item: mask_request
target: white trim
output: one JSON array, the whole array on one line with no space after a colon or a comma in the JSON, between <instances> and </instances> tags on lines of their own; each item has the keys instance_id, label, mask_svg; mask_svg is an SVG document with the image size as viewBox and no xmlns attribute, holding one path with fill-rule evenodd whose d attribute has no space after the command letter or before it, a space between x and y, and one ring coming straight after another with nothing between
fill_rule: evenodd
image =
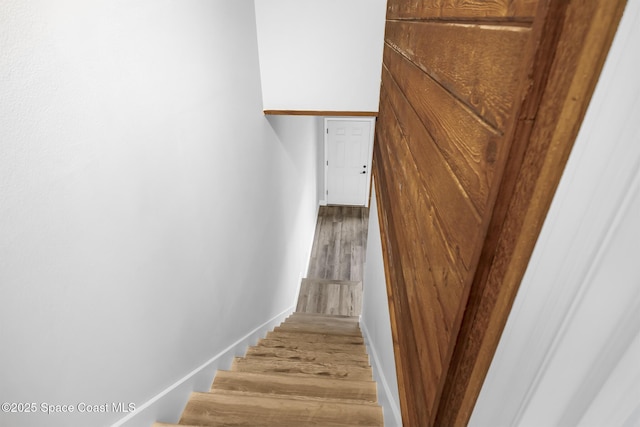
<instances>
[{"instance_id":1,"label":"white trim","mask_svg":"<svg viewBox=\"0 0 640 427\"><path fill-rule=\"evenodd\" d=\"M148 426L157 421L166 422L177 422L190 393L194 391L208 391L218 368L228 368L236 355L244 354L249 346L255 344L259 338L265 337L266 333L282 322L295 309L295 305L288 308L271 319L259 326L213 357L147 401L136 407L135 411L115 422L111 427L129 426ZM169 415L159 412L162 407L170 407L175 414ZM203 388L201 384L207 384Z\"/></svg>"},{"instance_id":2,"label":"white trim","mask_svg":"<svg viewBox=\"0 0 640 427\"><path fill-rule=\"evenodd\" d=\"M367 166L368 177L366 190L364 207L369 207L369 195L371 191L372 179L373 174L371 169L372 165L374 139L375 137L375 131L376 117L368 117L361 116L357 117L325 117L323 121L324 123L323 131L324 145L324 158L323 162L324 172L324 200L321 200L321 205L327 205L328 199L327 195L328 183L328 166L327 162L328 158L328 120L347 121L367 121L371 122L370 131L370 138L369 138Z\"/></svg>"},{"instance_id":3,"label":"white trim","mask_svg":"<svg viewBox=\"0 0 640 427\"><path fill-rule=\"evenodd\" d=\"M375 381L382 386L377 388L378 394L378 402L383 407L384 423L385 427L402 427L402 421L401 412L397 402L392 398L393 394L390 389L388 382L383 372L380 368L381 364L374 347L370 345L371 340L366 325L361 320L360 315L360 323L368 353L371 355L370 362L371 363Z\"/></svg>"}]
</instances>

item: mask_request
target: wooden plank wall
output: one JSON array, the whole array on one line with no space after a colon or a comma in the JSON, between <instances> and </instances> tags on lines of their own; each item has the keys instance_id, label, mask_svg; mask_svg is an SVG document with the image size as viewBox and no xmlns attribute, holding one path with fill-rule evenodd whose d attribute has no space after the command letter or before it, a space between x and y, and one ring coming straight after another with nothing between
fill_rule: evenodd
<instances>
[{"instance_id":1,"label":"wooden plank wall","mask_svg":"<svg viewBox=\"0 0 640 427\"><path fill-rule=\"evenodd\" d=\"M374 170L403 420L405 426L466 425L511 305L586 108L624 6L625 0L572 2L560 0L388 0L379 115L374 150Z\"/></svg>"},{"instance_id":2,"label":"wooden plank wall","mask_svg":"<svg viewBox=\"0 0 640 427\"><path fill-rule=\"evenodd\" d=\"M408 426L433 426L466 303L511 146L512 136L529 79L527 73L531 65L534 48L533 25L537 2L529 0L459 1L416 1L388 0L379 119L377 124L374 167L383 237L404 424Z\"/></svg>"}]
</instances>

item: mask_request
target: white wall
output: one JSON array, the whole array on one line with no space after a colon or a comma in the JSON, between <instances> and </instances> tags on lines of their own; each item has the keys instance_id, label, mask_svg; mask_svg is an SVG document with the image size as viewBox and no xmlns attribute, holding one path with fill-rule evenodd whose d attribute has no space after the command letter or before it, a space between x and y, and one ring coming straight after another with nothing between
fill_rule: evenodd
<instances>
[{"instance_id":1,"label":"white wall","mask_svg":"<svg viewBox=\"0 0 640 427\"><path fill-rule=\"evenodd\" d=\"M363 111L378 111L378 105L386 6L386 0L255 0L264 109L289 110Z\"/></svg>"},{"instance_id":2,"label":"white wall","mask_svg":"<svg viewBox=\"0 0 640 427\"><path fill-rule=\"evenodd\" d=\"M379 400L383 407L385 426L390 427L397 427L402 426L392 336L391 329L380 231L375 188L373 188L370 208L365 267L363 285L363 309L361 317L361 323L377 383Z\"/></svg>"},{"instance_id":3,"label":"white wall","mask_svg":"<svg viewBox=\"0 0 640 427\"><path fill-rule=\"evenodd\" d=\"M131 402L138 408L255 329L293 307L299 277L305 268L315 226L317 147L295 134L309 131L304 122L293 123L286 134L278 136L278 123L269 123L261 113L262 106L254 7L251 0L84 1L76 0L3 1L0 7L0 320L0 401L60 404ZM0 425L94 426L111 424L127 414L110 412L99 414L0 414Z\"/></svg>"},{"instance_id":4,"label":"white wall","mask_svg":"<svg viewBox=\"0 0 640 427\"><path fill-rule=\"evenodd\" d=\"M588 111L523 281L494 359L471 419L470 426L640 426L640 210L640 82L636 76L640 65L640 2L629 2Z\"/></svg>"}]
</instances>

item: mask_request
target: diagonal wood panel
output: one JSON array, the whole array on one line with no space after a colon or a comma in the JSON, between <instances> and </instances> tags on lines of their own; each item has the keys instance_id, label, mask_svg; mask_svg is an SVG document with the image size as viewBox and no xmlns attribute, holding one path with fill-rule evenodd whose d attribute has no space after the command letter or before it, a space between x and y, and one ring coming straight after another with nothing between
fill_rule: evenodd
<instances>
[{"instance_id":1,"label":"diagonal wood panel","mask_svg":"<svg viewBox=\"0 0 640 427\"><path fill-rule=\"evenodd\" d=\"M538 0L468 0L464 1L454 0L389 0L387 7L387 19L394 19L439 18L450 19L454 18L479 19L487 18L492 19L501 18L515 20L533 20Z\"/></svg>"},{"instance_id":2,"label":"diagonal wood panel","mask_svg":"<svg viewBox=\"0 0 640 427\"><path fill-rule=\"evenodd\" d=\"M403 355L396 358L396 364L400 394L400 402L404 425L419 425L420 420L426 420L431 418L431 414L420 400L410 398L414 396L421 396L426 395L421 377L417 381L413 375L420 363L417 347L413 335L405 332L414 330L410 315L404 308L409 306L404 279L402 275L399 250L396 239L388 238L392 235L396 236L399 231L395 224L389 194L382 191L391 184L386 180L389 173L389 167L386 156L380 152L382 144L374 144L374 165L378 198L378 207L382 230L389 231L382 241L383 250L390 311L392 332L394 337L394 350L396 355ZM377 127L376 133L380 131L381 127Z\"/></svg>"},{"instance_id":3,"label":"diagonal wood panel","mask_svg":"<svg viewBox=\"0 0 640 427\"><path fill-rule=\"evenodd\" d=\"M474 25L446 22L408 22L388 21L384 48L379 120L376 133L376 176L384 225L385 259L389 278L394 334L398 347L402 407L407 425L433 425L456 342L457 336L504 167L510 151L510 134L514 127L521 96L518 91L526 79L526 61L533 54L525 49L531 35L530 24L506 25Z\"/></svg>"},{"instance_id":4,"label":"diagonal wood panel","mask_svg":"<svg viewBox=\"0 0 640 427\"><path fill-rule=\"evenodd\" d=\"M388 92L392 100L404 98L409 106L402 110L398 106L398 114L415 129L422 128L421 134L416 136L426 142L414 148L420 151L430 149L427 143L430 139L436 144L459 183L473 203L480 216L486 212L491 185L494 183L496 159L504 157L506 149L500 142L501 137L500 133L481 122L479 118L436 82L409 61L387 46L384 51L384 63L382 79L383 86L388 87Z\"/></svg>"},{"instance_id":5,"label":"diagonal wood panel","mask_svg":"<svg viewBox=\"0 0 640 427\"><path fill-rule=\"evenodd\" d=\"M389 21L386 26L386 42L397 51L408 59L476 113L482 120L486 120L492 127L503 131L516 101L521 69L526 52L525 48L531 32L528 26L487 25L454 23Z\"/></svg>"},{"instance_id":6,"label":"diagonal wood panel","mask_svg":"<svg viewBox=\"0 0 640 427\"><path fill-rule=\"evenodd\" d=\"M595 82L587 73L598 73L625 1L573 3L550 0L389 0L383 60L380 106L373 163L402 411L405 425L464 425L469 417L526 264Z\"/></svg>"}]
</instances>

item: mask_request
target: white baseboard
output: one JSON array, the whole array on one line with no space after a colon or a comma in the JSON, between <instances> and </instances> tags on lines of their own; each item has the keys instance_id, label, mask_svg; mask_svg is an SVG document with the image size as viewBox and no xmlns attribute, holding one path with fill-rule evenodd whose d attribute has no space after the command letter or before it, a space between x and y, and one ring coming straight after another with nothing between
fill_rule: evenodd
<instances>
[{"instance_id":1,"label":"white baseboard","mask_svg":"<svg viewBox=\"0 0 640 427\"><path fill-rule=\"evenodd\" d=\"M249 346L253 345L269 331L279 324L295 309L295 304L253 330L225 349L141 405L137 406L135 411L114 423L111 427L148 427L157 421L171 423L177 423L182 412L192 391L209 391L217 369L228 369L231 365L233 358L244 354Z\"/></svg>"},{"instance_id":2,"label":"white baseboard","mask_svg":"<svg viewBox=\"0 0 640 427\"><path fill-rule=\"evenodd\" d=\"M378 385L377 389L378 395L378 403L383 407L384 425L387 427L402 427L402 419L398 401L394 397L389 387L388 382L383 373L380 367L381 365L375 349L371 344L370 336L365 324L361 320L360 323L368 353L370 357L374 378Z\"/></svg>"}]
</instances>

